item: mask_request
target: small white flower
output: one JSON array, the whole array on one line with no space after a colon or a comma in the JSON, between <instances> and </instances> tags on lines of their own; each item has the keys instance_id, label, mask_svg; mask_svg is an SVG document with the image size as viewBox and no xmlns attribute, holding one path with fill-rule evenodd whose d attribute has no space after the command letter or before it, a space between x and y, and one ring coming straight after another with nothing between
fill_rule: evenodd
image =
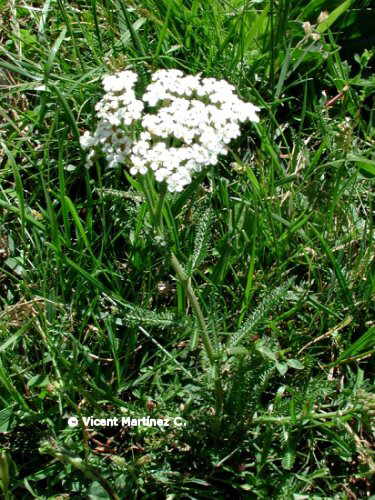
<instances>
[{"instance_id":1,"label":"small white flower","mask_svg":"<svg viewBox=\"0 0 375 500\"><path fill-rule=\"evenodd\" d=\"M80 138L80 144L83 149L87 149L94 145L95 141L92 135L87 131L85 131L83 135Z\"/></svg>"}]
</instances>

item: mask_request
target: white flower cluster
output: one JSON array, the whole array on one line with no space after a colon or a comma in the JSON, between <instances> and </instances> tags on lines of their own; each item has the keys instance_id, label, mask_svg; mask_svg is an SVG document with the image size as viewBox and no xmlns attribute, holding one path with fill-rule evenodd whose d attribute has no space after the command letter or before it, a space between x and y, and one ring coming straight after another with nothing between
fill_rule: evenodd
<instances>
[{"instance_id":1,"label":"white flower cluster","mask_svg":"<svg viewBox=\"0 0 375 500\"><path fill-rule=\"evenodd\" d=\"M95 108L100 121L95 133L92 136L87 130L83 135L80 140L82 148L90 150L87 157L87 166L91 166L96 152L94 147L98 147L105 153L109 166L113 167L118 164L126 162L131 151L133 141L124 128L133 124L133 122L141 118L144 105L143 101L137 100L134 90L134 86L137 79L137 75L131 71L123 71L113 75L107 76L103 78L103 86L106 93L102 99L96 104Z\"/></svg>"},{"instance_id":2,"label":"white flower cluster","mask_svg":"<svg viewBox=\"0 0 375 500\"><path fill-rule=\"evenodd\" d=\"M89 151L86 164L91 165L97 148L104 152L111 167L120 164L129 164L131 175L146 174L150 169L158 182L166 181L168 190L172 192L180 191L191 182L192 173L201 170L203 166L216 164L219 155L227 153L227 143L240 135L239 123L247 120L257 122L259 108L250 103L245 103L235 95L233 86L222 80L189 75L185 76L180 70L158 70L152 76L152 81L146 88L141 101L136 98L134 87L138 77L133 71L125 71L103 78L103 85L106 93L95 107L100 121L94 135L86 131L81 138L81 146Z\"/></svg>"}]
</instances>

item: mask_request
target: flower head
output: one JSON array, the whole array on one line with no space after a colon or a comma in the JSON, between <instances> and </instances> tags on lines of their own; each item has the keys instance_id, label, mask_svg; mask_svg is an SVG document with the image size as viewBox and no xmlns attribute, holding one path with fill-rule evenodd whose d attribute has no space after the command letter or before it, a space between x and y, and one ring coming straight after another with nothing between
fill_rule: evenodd
<instances>
[{"instance_id":1,"label":"flower head","mask_svg":"<svg viewBox=\"0 0 375 500\"><path fill-rule=\"evenodd\" d=\"M203 78L199 75L186 75L178 69L167 70L163 69L155 72L141 99L137 99L134 88L137 78L137 73L127 70L103 77L104 96L95 107L99 121L96 131L92 134L85 132L80 140L82 148L89 149L88 164L91 164L95 149L99 148L105 154L110 167L123 163L129 164L131 175L144 174L152 170L157 181L166 182L169 191L178 192L191 182L192 174L201 170L204 166L216 164L219 156L227 153L227 144L240 135L240 123L247 121L257 122L259 108L250 103L242 102L235 93L235 88L226 81L212 78Z\"/></svg>"}]
</instances>

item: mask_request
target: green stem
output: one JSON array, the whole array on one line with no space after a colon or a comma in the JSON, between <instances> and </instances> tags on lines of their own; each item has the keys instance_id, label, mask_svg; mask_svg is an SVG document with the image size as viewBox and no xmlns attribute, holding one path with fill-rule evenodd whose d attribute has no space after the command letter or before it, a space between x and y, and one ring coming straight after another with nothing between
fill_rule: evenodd
<instances>
[{"instance_id":1,"label":"green stem","mask_svg":"<svg viewBox=\"0 0 375 500\"><path fill-rule=\"evenodd\" d=\"M163 182L158 202L156 209L155 217L155 221L156 227L161 228L162 224L162 212L167 191L167 187L165 182Z\"/></svg>"},{"instance_id":2,"label":"green stem","mask_svg":"<svg viewBox=\"0 0 375 500\"><path fill-rule=\"evenodd\" d=\"M154 203L151 192L149 180L147 174L143 176L142 176L140 184L141 184L142 188L143 191L146 197L151 215L152 220L155 221L155 214Z\"/></svg>"},{"instance_id":3,"label":"green stem","mask_svg":"<svg viewBox=\"0 0 375 500\"><path fill-rule=\"evenodd\" d=\"M0 456L0 485L2 490L4 494L4 500L11 500L12 496L9 487L10 478L9 471L9 455L7 451L1 449Z\"/></svg>"},{"instance_id":4,"label":"green stem","mask_svg":"<svg viewBox=\"0 0 375 500\"><path fill-rule=\"evenodd\" d=\"M184 288L199 324L204 348L210 364L214 371L214 377L216 401L216 417L219 417L221 413L223 404L223 389L220 376L220 367L208 333L208 330L204 316L197 297L192 287L190 278L186 274L177 258L172 251L171 258L172 265L175 270L178 277ZM220 422L217 421L216 429L219 430Z\"/></svg>"},{"instance_id":5,"label":"green stem","mask_svg":"<svg viewBox=\"0 0 375 500\"><path fill-rule=\"evenodd\" d=\"M176 256L172 252L171 257L172 265L185 289L192 307L199 323L202 334L202 338L203 342L208 358L212 367L215 365L215 356L211 341L209 337L206 323L200 306L197 298L191 285L191 280L187 276Z\"/></svg>"},{"instance_id":6,"label":"green stem","mask_svg":"<svg viewBox=\"0 0 375 500\"><path fill-rule=\"evenodd\" d=\"M203 345L211 367L214 372L214 378L216 401L216 415L218 418L221 413L223 404L223 390L220 375L220 366L209 336L207 325L198 299L191 284L191 278L187 276L183 268L177 258L175 254L171 251L171 262L179 280L183 287L191 305L198 322L200 328ZM154 187L149 177L145 176L144 182L142 182L142 186L149 204L152 215L154 226L160 235L164 235L163 220L163 209L167 190L164 182L160 192L158 202L154 204L155 194Z\"/></svg>"},{"instance_id":7,"label":"green stem","mask_svg":"<svg viewBox=\"0 0 375 500\"><path fill-rule=\"evenodd\" d=\"M300 415L294 419L288 416L283 417L271 416L267 416L255 417L252 421L255 423L272 423L282 425L290 424L296 422L301 422L305 420L319 420L339 418L345 417L355 411L355 408L352 407L347 409L330 412L315 413L311 413L306 415Z\"/></svg>"},{"instance_id":8,"label":"green stem","mask_svg":"<svg viewBox=\"0 0 375 500\"><path fill-rule=\"evenodd\" d=\"M83 473L89 480L99 482L108 495L111 500L120 500L120 498L114 490L107 479L103 477L99 470L87 464L79 457L73 457L63 450L53 446L49 443L43 443L39 449L40 453L44 454L48 454L54 456L58 460L66 464L71 466L75 469Z\"/></svg>"}]
</instances>

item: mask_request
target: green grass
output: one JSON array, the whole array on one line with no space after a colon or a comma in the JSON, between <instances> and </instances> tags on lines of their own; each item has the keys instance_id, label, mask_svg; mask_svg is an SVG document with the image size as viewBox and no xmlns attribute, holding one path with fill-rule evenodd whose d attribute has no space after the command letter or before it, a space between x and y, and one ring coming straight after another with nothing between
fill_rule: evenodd
<instances>
[{"instance_id":1,"label":"green grass","mask_svg":"<svg viewBox=\"0 0 375 500\"><path fill-rule=\"evenodd\" d=\"M3 498L184 498L337 499L368 498L374 477L374 289L374 95L371 2L197 0L48 1L0 2L0 414L0 482ZM259 125L245 125L240 139L231 144L231 154L196 177L181 194L168 194L158 212L159 189L151 182L150 204L138 179L130 177L125 168L108 170L103 160L87 171L78 135L95 127L94 105L102 95L100 80L105 73L126 67L136 70L145 85L154 69L173 68L229 80L241 97L262 107ZM187 426L164 428L131 427L103 428L67 427L69 417L182 417ZM305 33L302 22L312 23L314 38ZM316 27L317 16L327 8L329 16Z\"/></svg>"}]
</instances>

